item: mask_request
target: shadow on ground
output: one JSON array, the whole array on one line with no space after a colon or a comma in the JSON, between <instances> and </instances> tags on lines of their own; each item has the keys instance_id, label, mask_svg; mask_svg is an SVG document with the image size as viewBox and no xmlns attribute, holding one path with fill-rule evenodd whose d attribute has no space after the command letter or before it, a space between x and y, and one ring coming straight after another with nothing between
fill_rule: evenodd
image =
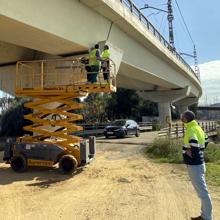
<instances>
[{"instance_id":1,"label":"shadow on ground","mask_svg":"<svg viewBox=\"0 0 220 220\"><path fill-rule=\"evenodd\" d=\"M55 168L34 167L29 167L27 171L23 173L18 173L14 172L8 164L4 164L2 160L2 155L0 151L0 185L5 185L10 184L21 181L27 181L26 187L27 186L36 186L42 188L47 188L59 182L65 181L81 173L84 168L85 167L82 167L78 168L76 172L70 175L62 174L59 172L58 168L54 167Z\"/></svg>"}]
</instances>

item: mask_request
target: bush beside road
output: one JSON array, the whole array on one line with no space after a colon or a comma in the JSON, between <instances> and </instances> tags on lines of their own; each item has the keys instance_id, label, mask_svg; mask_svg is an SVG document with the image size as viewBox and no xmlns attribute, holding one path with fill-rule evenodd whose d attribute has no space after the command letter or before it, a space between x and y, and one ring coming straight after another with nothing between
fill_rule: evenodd
<instances>
[{"instance_id":1,"label":"bush beside road","mask_svg":"<svg viewBox=\"0 0 220 220\"><path fill-rule=\"evenodd\" d=\"M148 156L155 159L158 161L162 162L175 163L179 164L183 163L182 156L182 149L183 141L182 139L178 139L158 138L160 139L155 139L153 143L148 147L146 148L146 152ZM205 159L207 166L207 179L210 184L220 186L220 144L210 143L209 144L205 151Z\"/></svg>"}]
</instances>

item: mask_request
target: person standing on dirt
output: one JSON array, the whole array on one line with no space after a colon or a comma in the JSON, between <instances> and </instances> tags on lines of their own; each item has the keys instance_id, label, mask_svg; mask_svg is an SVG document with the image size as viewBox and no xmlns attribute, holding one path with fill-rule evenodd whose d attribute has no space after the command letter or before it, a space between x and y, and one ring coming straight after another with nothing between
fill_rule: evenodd
<instances>
[{"instance_id":1,"label":"person standing on dirt","mask_svg":"<svg viewBox=\"0 0 220 220\"><path fill-rule=\"evenodd\" d=\"M186 111L181 115L181 119L185 126L186 130L184 137L183 156L184 161L187 166L187 170L192 184L199 197L201 201L201 215L198 217L192 217L191 220L212 220L212 204L210 195L207 188L205 177L206 168L204 160L204 150L208 143L208 139L202 129L195 120L195 114L191 111Z\"/></svg>"}]
</instances>

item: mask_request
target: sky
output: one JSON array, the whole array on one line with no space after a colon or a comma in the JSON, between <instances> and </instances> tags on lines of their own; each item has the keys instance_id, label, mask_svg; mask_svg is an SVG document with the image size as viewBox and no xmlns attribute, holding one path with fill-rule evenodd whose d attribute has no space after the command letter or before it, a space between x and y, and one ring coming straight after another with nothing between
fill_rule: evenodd
<instances>
[{"instance_id":1,"label":"sky","mask_svg":"<svg viewBox=\"0 0 220 220\"><path fill-rule=\"evenodd\" d=\"M193 44L195 44L197 51L201 82L203 90L203 94L199 101L200 105L208 105L216 103L220 103L220 41L219 43L220 35L220 15L219 11L220 5L220 1L218 0L205 1L199 0L172 0L174 19L173 23L174 29L174 41L177 52L192 54L193 52ZM146 9L142 11L160 32L168 41L168 32L167 13L161 12L151 9ZM138 5L139 8L144 6L144 4L162 9L167 10L167 0L133 0L134 3ZM178 3L180 9L191 36L191 39L187 32L178 9L176 2ZM183 57L190 65L194 66L194 59L190 57L184 56Z\"/></svg>"}]
</instances>

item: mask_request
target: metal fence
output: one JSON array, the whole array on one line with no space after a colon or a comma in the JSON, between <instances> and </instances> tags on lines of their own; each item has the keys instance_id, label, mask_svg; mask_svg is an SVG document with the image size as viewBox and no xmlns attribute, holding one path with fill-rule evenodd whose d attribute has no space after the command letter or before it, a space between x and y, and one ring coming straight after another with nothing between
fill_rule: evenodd
<instances>
[{"instance_id":1,"label":"metal fence","mask_svg":"<svg viewBox=\"0 0 220 220\"><path fill-rule=\"evenodd\" d=\"M184 136L185 132L185 128L183 123L175 123L166 128L161 129L159 132L159 137L179 138ZM213 136L217 135L217 122L215 121L201 121L203 122L198 122L204 131L208 136Z\"/></svg>"},{"instance_id":2,"label":"metal fence","mask_svg":"<svg viewBox=\"0 0 220 220\"><path fill-rule=\"evenodd\" d=\"M74 134L76 135L85 137L90 136L103 136L104 134L104 128L107 126L111 124L111 123L93 123L89 124L78 124L83 127L84 130L83 131L75 132ZM147 131L151 131L158 127L160 127L160 124L155 122L137 122L139 126L139 130L142 132Z\"/></svg>"},{"instance_id":3,"label":"metal fence","mask_svg":"<svg viewBox=\"0 0 220 220\"><path fill-rule=\"evenodd\" d=\"M131 0L120 0L120 1L133 15L137 17L140 22L146 27L148 31L152 33L159 41L162 45L168 49L172 54L176 56L176 58L184 64L188 69L191 72L195 75L198 80L200 80L199 78L190 66L176 51L170 44L160 33L139 9Z\"/></svg>"}]
</instances>

